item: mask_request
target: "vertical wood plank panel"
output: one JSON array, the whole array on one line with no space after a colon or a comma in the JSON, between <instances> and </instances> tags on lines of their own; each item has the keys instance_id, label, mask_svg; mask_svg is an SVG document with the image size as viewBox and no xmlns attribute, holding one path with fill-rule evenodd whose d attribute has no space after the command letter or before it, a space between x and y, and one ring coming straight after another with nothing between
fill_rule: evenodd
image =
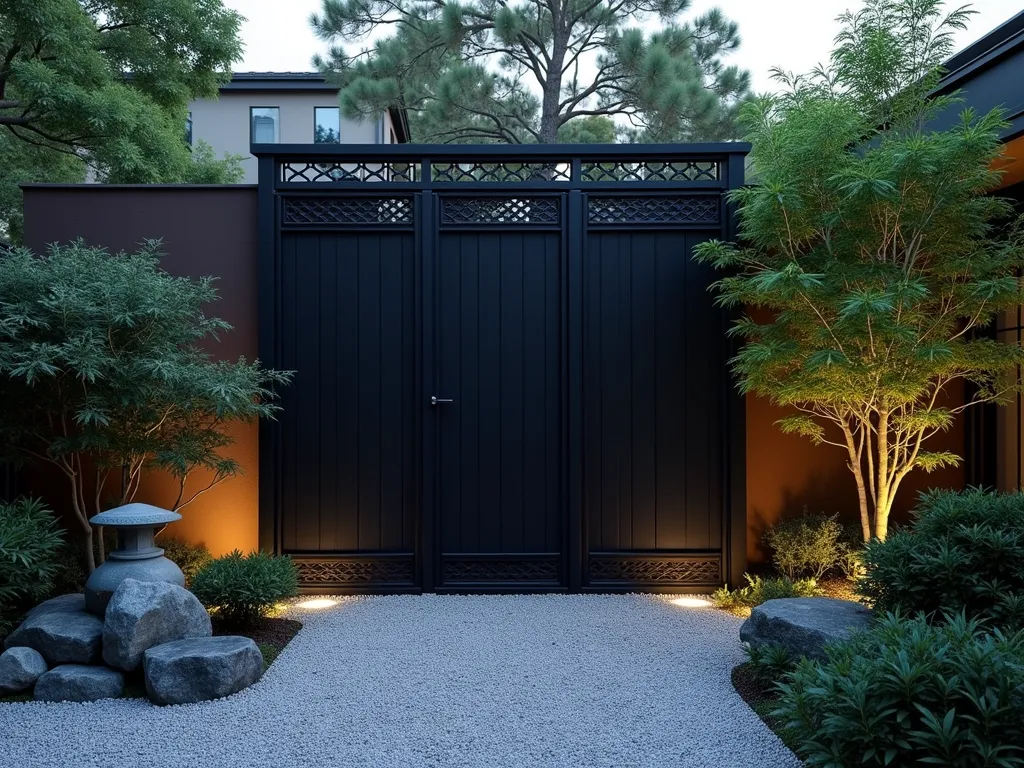
<instances>
[{"instance_id":1,"label":"vertical wood plank panel","mask_svg":"<svg viewBox=\"0 0 1024 768\"><path fill-rule=\"evenodd\" d=\"M657 497L656 490L657 466L656 440L657 428L657 388L656 341L658 334L655 299L657 291L654 250L632 248L630 263L630 282L633 294L630 347L632 360L630 368L632 393L631 402L631 439L632 469L631 502L632 546L637 549L653 549L657 547L656 526Z\"/></svg>"},{"instance_id":2,"label":"vertical wood plank panel","mask_svg":"<svg viewBox=\"0 0 1024 768\"><path fill-rule=\"evenodd\" d=\"M501 552L524 552L523 519L523 420L524 414L523 369L523 324L524 314L523 299L524 237L512 235L501 238L499 266L501 284L499 296L501 340L500 345L502 376L499 406L500 414L501 495L500 500L501 535Z\"/></svg>"},{"instance_id":3,"label":"vertical wood plank panel","mask_svg":"<svg viewBox=\"0 0 1024 768\"><path fill-rule=\"evenodd\" d=\"M504 490L502 486L501 417L503 362L501 355L501 235L487 231L476 238L479 275L479 341L480 453L479 552L502 552L501 500Z\"/></svg>"},{"instance_id":4,"label":"vertical wood plank panel","mask_svg":"<svg viewBox=\"0 0 1024 768\"><path fill-rule=\"evenodd\" d=\"M402 550L402 506L403 472L402 456L403 434L402 412L403 372L402 346L403 334L403 253L399 243L383 241L380 253L381 336L380 341L381 455L380 482L381 538L379 546L386 550Z\"/></svg>"},{"instance_id":5,"label":"vertical wood plank panel","mask_svg":"<svg viewBox=\"0 0 1024 768\"><path fill-rule=\"evenodd\" d=\"M335 540L339 514L337 492L337 470L339 462L339 440L336 430L328 427L337 423L339 405L333 382L337 372L339 344L337 318L339 313L337 288L338 262L337 237L322 234L319 239L319 273L316 285L319 293L319 352L321 371L318 383L319 397L319 428L316 435L319 451L319 532L316 549L333 548Z\"/></svg>"},{"instance_id":6,"label":"vertical wood plank panel","mask_svg":"<svg viewBox=\"0 0 1024 768\"><path fill-rule=\"evenodd\" d=\"M359 240L359 294L358 298L360 333L357 372L359 384L359 507L359 550L380 549L381 529L381 473L381 297L380 238L370 235L360 235Z\"/></svg>"},{"instance_id":7,"label":"vertical wood plank panel","mask_svg":"<svg viewBox=\"0 0 1024 768\"><path fill-rule=\"evenodd\" d=\"M338 351L334 374L334 383L338 417L334 425L334 437L339 446L339 456L335 474L337 491L336 530L333 544L324 541L324 547L341 551L354 551L359 549L359 468L361 457L359 447L359 413L360 409L358 368L360 342L359 284L360 243L358 237L336 238L336 249L338 262L335 289L338 298L337 305Z\"/></svg>"},{"instance_id":8,"label":"vertical wood plank panel","mask_svg":"<svg viewBox=\"0 0 1024 768\"><path fill-rule=\"evenodd\" d=\"M296 317L297 328L296 349L297 359L301 361L306 382L295 404L299 442L316 446L319 427L319 412L321 383L319 292L307 288L318 284L320 269L320 238L314 234L302 238L296 250L296 286L302 300L298 302ZM297 511L295 547L303 551L319 549L320 461L298 461L296 469L296 495L295 504Z\"/></svg>"}]
</instances>

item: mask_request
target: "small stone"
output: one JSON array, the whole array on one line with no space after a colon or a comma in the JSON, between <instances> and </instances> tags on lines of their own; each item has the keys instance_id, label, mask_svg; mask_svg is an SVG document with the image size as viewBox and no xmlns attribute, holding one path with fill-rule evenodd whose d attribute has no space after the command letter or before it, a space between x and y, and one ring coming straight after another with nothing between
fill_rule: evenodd
<instances>
[{"instance_id":1,"label":"small stone","mask_svg":"<svg viewBox=\"0 0 1024 768\"><path fill-rule=\"evenodd\" d=\"M219 636L174 641L148 649L144 655L144 673L146 689L150 699L156 704L184 704L220 698L240 691L258 680L263 672L263 658L257 646L251 639L238 636Z\"/></svg>"},{"instance_id":2,"label":"small stone","mask_svg":"<svg viewBox=\"0 0 1024 768\"><path fill-rule=\"evenodd\" d=\"M103 626L103 621L89 613L53 610L36 614L28 618L7 638L4 646L8 649L21 646L33 648L41 654L50 666L62 664L90 664L100 660Z\"/></svg>"},{"instance_id":3,"label":"small stone","mask_svg":"<svg viewBox=\"0 0 1024 768\"><path fill-rule=\"evenodd\" d=\"M36 651L27 647L13 647L0 654L0 695L4 695L23 691L31 687L41 675L47 671L47 665L45 659Z\"/></svg>"},{"instance_id":4,"label":"small stone","mask_svg":"<svg viewBox=\"0 0 1024 768\"><path fill-rule=\"evenodd\" d=\"M85 598L84 593L71 593L49 599L32 608L26 615L26 619L46 613L80 613L85 612Z\"/></svg>"},{"instance_id":5,"label":"small stone","mask_svg":"<svg viewBox=\"0 0 1024 768\"><path fill-rule=\"evenodd\" d=\"M175 640L211 636L212 630L209 614L196 597L183 587L164 582L146 582L126 578L113 594L107 606L103 629L103 659L109 666L126 671L137 669L142 663L144 652L149 648Z\"/></svg>"},{"instance_id":6,"label":"small stone","mask_svg":"<svg viewBox=\"0 0 1024 768\"><path fill-rule=\"evenodd\" d=\"M34 700L57 702L62 701L85 702L122 696L124 689L124 679L121 673L104 667L68 664L55 667L41 676L36 682L34 693Z\"/></svg>"},{"instance_id":7,"label":"small stone","mask_svg":"<svg viewBox=\"0 0 1024 768\"><path fill-rule=\"evenodd\" d=\"M846 639L854 632L869 629L871 621L871 612L860 603L829 598L781 598L767 601L753 609L750 616L740 627L740 639L754 647L777 645L787 648L794 657L825 658L824 645Z\"/></svg>"}]
</instances>

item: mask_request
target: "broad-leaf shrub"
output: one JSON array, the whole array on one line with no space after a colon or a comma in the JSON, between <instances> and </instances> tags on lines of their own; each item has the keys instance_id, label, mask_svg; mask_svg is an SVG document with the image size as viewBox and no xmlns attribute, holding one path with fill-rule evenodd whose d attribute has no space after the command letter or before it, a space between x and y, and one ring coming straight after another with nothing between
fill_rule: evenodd
<instances>
[{"instance_id":1,"label":"broad-leaf shrub","mask_svg":"<svg viewBox=\"0 0 1024 768\"><path fill-rule=\"evenodd\" d=\"M217 611L218 615L231 624L245 625L251 624L268 613L278 601L296 595L298 584L296 567L288 556L277 557L263 552L253 552L244 557L240 551L236 550L231 553L211 561L196 574L191 589L204 605Z\"/></svg>"},{"instance_id":2,"label":"broad-leaf shrub","mask_svg":"<svg viewBox=\"0 0 1024 768\"><path fill-rule=\"evenodd\" d=\"M959 767L989 766L1024 767L1024 632L1005 634L962 616L947 616L947 623L930 625L922 616L907 620L888 613L874 629L828 649L828 662L802 661L778 687L782 694L777 712L795 740L797 753L812 767L937 765Z\"/></svg>"},{"instance_id":3,"label":"broad-leaf shrub","mask_svg":"<svg viewBox=\"0 0 1024 768\"><path fill-rule=\"evenodd\" d=\"M41 598L46 595L58 570L58 560L62 550L63 534L53 512L46 508L40 500L22 498L10 503L0 504L0 610L22 602Z\"/></svg>"},{"instance_id":4,"label":"broad-leaf shrub","mask_svg":"<svg viewBox=\"0 0 1024 768\"><path fill-rule=\"evenodd\" d=\"M178 566L182 571L185 578L185 584L187 588L191 587L196 576L202 568L212 561L212 555L204 544L195 544L174 538L169 538L157 541L157 546L164 548L164 555Z\"/></svg>"},{"instance_id":5,"label":"broad-leaf shrub","mask_svg":"<svg viewBox=\"0 0 1024 768\"><path fill-rule=\"evenodd\" d=\"M809 514L806 509L803 515L776 523L768 527L763 537L765 544L772 550L772 562L780 572L792 580L801 577L819 579L828 572L844 565L852 548L846 530L837 515Z\"/></svg>"},{"instance_id":6,"label":"broad-leaf shrub","mask_svg":"<svg viewBox=\"0 0 1024 768\"><path fill-rule=\"evenodd\" d=\"M60 555L63 547L63 534L52 512L38 500L23 498L10 503L0 504L0 638L12 629L20 612L34 602L47 596L57 575Z\"/></svg>"},{"instance_id":7,"label":"broad-leaf shrub","mask_svg":"<svg viewBox=\"0 0 1024 768\"><path fill-rule=\"evenodd\" d=\"M932 491L922 494L909 527L895 531L885 542L874 541L867 546L864 555L865 577L858 585L858 590L872 602L877 610L910 614L922 612L931 617L964 611L967 616L987 618L996 626L1013 629L1024 627L1024 493L988 493L979 489L969 489L961 492Z\"/></svg>"},{"instance_id":8,"label":"broad-leaf shrub","mask_svg":"<svg viewBox=\"0 0 1024 768\"><path fill-rule=\"evenodd\" d=\"M774 578L766 578L744 574L747 586L730 591L726 585L712 594L712 600L717 607L729 610L752 608L772 599L799 597L813 597L819 594L815 579L802 579L792 580L786 577Z\"/></svg>"}]
</instances>

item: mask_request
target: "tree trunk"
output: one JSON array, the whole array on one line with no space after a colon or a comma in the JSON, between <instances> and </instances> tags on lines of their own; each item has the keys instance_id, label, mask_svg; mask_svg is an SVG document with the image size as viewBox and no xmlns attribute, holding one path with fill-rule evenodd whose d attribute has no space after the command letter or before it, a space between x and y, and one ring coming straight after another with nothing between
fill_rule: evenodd
<instances>
[{"instance_id":1,"label":"tree trunk","mask_svg":"<svg viewBox=\"0 0 1024 768\"><path fill-rule=\"evenodd\" d=\"M102 565L105 561L105 551L104 530L102 526L98 526L96 529L97 543L98 563Z\"/></svg>"},{"instance_id":2,"label":"tree trunk","mask_svg":"<svg viewBox=\"0 0 1024 768\"><path fill-rule=\"evenodd\" d=\"M86 557L86 576L92 575L96 568L96 560L93 541L93 528L89 521L84 502L84 495L82 487L82 477L80 472L72 472L69 476L72 488L72 508L84 534L84 546Z\"/></svg>"},{"instance_id":3,"label":"tree trunk","mask_svg":"<svg viewBox=\"0 0 1024 768\"><path fill-rule=\"evenodd\" d=\"M538 140L543 144L552 144L558 141L557 135L559 126L562 74L570 30L565 29L564 17L560 10L562 6L560 2L552 3L553 20L553 32L552 49L545 79L542 85L542 100L541 117Z\"/></svg>"},{"instance_id":4,"label":"tree trunk","mask_svg":"<svg viewBox=\"0 0 1024 768\"><path fill-rule=\"evenodd\" d=\"M93 531L91 525L86 522L84 536L84 544L86 555L86 576L92 575L96 568L96 563L93 542Z\"/></svg>"},{"instance_id":5,"label":"tree trunk","mask_svg":"<svg viewBox=\"0 0 1024 768\"><path fill-rule=\"evenodd\" d=\"M848 466L855 478L858 495L863 540L867 543L871 537L871 528L868 496L864 478L864 471L861 462L861 453L863 449L863 443L859 451L854 441L854 434L845 424L841 427L847 444L849 459Z\"/></svg>"}]
</instances>

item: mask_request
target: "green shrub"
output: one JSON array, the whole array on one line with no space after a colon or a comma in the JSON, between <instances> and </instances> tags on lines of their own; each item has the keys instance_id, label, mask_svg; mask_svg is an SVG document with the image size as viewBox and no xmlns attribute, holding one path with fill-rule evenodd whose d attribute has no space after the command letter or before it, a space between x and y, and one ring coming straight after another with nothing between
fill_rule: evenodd
<instances>
[{"instance_id":1,"label":"green shrub","mask_svg":"<svg viewBox=\"0 0 1024 768\"><path fill-rule=\"evenodd\" d=\"M168 539L158 542L157 546L163 547L166 557L179 566L184 575L186 587L191 588L195 577L202 568L212 561L212 555L203 543L194 544L173 538Z\"/></svg>"},{"instance_id":2,"label":"green shrub","mask_svg":"<svg viewBox=\"0 0 1024 768\"><path fill-rule=\"evenodd\" d=\"M819 579L828 572L842 565L847 554L853 549L848 539L847 532L837 515L809 514L805 507L803 516L781 521L768 527L762 539L772 552L772 560L777 569L788 578L808 577Z\"/></svg>"},{"instance_id":3,"label":"green shrub","mask_svg":"<svg viewBox=\"0 0 1024 768\"><path fill-rule=\"evenodd\" d=\"M767 578L745 574L747 586L731 591L726 586L712 594L712 599L716 606L726 609L752 608L772 599L798 597L810 597L819 595L816 581L812 579L802 579L792 580L787 577Z\"/></svg>"},{"instance_id":4,"label":"green shrub","mask_svg":"<svg viewBox=\"0 0 1024 768\"><path fill-rule=\"evenodd\" d=\"M878 610L911 614L922 612L930 617L963 611L968 615L990 619L997 626L1012 629L1024 627L1024 493L1001 494L969 489L963 492L931 491L921 495L910 527L894 531L885 542L875 541L867 546L864 554L865 578L859 582L858 591L870 600Z\"/></svg>"},{"instance_id":5,"label":"green shrub","mask_svg":"<svg viewBox=\"0 0 1024 768\"><path fill-rule=\"evenodd\" d=\"M244 556L236 549L231 553L211 561L197 573L192 585L192 590L206 607L214 609L229 623L242 625L251 624L261 617L265 616L278 601L293 596L297 593L297 569L289 557L277 557L261 552L254 552Z\"/></svg>"},{"instance_id":6,"label":"green shrub","mask_svg":"<svg viewBox=\"0 0 1024 768\"><path fill-rule=\"evenodd\" d=\"M48 594L58 569L58 559L63 543L63 533L53 513L38 500L23 498L10 503L0 504L0 612L5 613L26 602L40 599Z\"/></svg>"},{"instance_id":7,"label":"green shrub","mask_svg":"<svg viewBox=\"0 0 1024 768\"><path fill-rule=\"evenodd\" d=\"M782 680L784 676L795 669L797 658L784 646L776 644L757 646L752 646L745 644L744 649L752 672L758 679L765 683L774 683Z\"/></svg>"},{"instance_id":8,"label":"green shrub","mask_svg":"<svg viewBox=\"0 0 1024 768\"><path fill-rule=\"evenodd\" d=\"M908 766L912 765L975 766L1023 766L1024 755L1024 632L1004 635L998 630L987 632L983 623L960 616L947 617L946 624L929 625L924 618L902 619L888 613L874 629L828 649L828 662L802 661L779 687L781 696L777 713L795 740L797 753L811 766Z\"/></svg>"}]
</instances>

